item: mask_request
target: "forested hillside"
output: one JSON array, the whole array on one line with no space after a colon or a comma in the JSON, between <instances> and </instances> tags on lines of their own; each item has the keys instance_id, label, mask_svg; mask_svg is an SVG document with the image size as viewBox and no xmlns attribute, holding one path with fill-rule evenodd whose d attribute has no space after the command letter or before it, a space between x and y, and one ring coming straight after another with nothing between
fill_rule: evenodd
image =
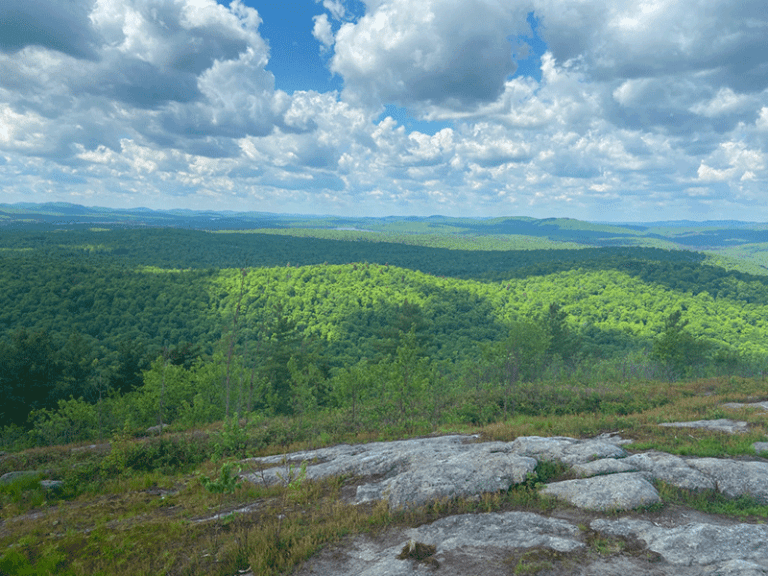
<instances>
[{"instance_id":1,"label":"forested hillside","mask_svg":"<svg viewBox=\"0 0 768 576\"><path fill-rule=\"evenodd\" d=\"M81 428L69 426L68 438L89 438L127 425L146 426L159 422L205 422L245 409L264 414L295 414L381 401L385 394L396 405L407 395L472 388L503 391L516 382L637 378L675 378L712 373L759 373L768 360L768 278L724 269L702 253L644 247L490 250L486 244L431 231L410 244L396 241L413 222L395 221L386 239L355 230L336 231L324 238L308 237L309 228L219 232L175 227L128 227L104 223L55 227L41 222L4 228L0 242L0 385L5 400L1 417L21 428L6 431L3 437L19 439L26 429L49 431L34 438L56 441L51 422L90 421ZM506 222L489 222L490 231L502 232ZM573 221L558 224L583 232ZM68 410L81 416L60 416ZM399 391L386 387L401 382ZM595 225L592 234L605 232Z\"/></svg>"}]
</instances>

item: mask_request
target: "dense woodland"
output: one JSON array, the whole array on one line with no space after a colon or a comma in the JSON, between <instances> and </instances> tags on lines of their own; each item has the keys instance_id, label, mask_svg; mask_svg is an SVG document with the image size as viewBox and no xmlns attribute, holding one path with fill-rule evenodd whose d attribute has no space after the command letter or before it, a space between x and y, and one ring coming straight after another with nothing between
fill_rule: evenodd
<instances>
[{"instance_id":1,"label":"dense woodland","mask_svg":"<svg viewBox=\"0 0 768 576\"><path fill-rule=\"evenodd\" d=\"M348 427L371 422L395 426L445 413L457 421L483 423L508 413L577 412L600 400L573 393L559 398L539 398L550 382L609 384L634 379L673 379L711 374L762 374L768 363L768 278L715 266L712 257L699 252L632 246L530 249L541 244L518 235L508 236L492 222L485 240L438 231L404 237L402 223L389 223L396 232L383 241L355 229L309 236L305 228L217 232L188 228L73 225L53 227L37 222L5 227L0 234L0 389L4 446L87 440L158 424L190 427L245 413L254 418L277 415L307 416L334 411ZM591 237L582 230L568 241ZM491 245L526 249L488 250Z\"/></svg>"}]
</instances>

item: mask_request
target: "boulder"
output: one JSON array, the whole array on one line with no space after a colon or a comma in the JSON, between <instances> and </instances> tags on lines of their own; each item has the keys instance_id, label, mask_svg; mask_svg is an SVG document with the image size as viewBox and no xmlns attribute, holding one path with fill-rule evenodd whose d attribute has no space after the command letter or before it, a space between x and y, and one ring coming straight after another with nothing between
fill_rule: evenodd
<instances>
[{"instance_id":1,"label":"boulder","mask_svg":"<svg viewBox=\"0 0 768 576\"><path fill-rule=\"evenodd\" d=\"M557 482L545 485L541 490L542 494L552 496L566 501L579 508L600 511L618 511L634 509L661 502L659 494L650 482L640 473L620 473L606 476L601 476Z\"/></svg>"}]
</instances>

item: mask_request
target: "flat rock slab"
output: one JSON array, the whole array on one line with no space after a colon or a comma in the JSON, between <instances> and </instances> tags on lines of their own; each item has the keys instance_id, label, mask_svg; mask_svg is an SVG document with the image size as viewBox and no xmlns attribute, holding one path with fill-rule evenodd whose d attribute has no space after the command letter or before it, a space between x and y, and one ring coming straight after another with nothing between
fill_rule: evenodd
<instances>
[{"instance_id":1,"label":"flat rock slab","mask_svg":"<svg viewBox=\"0 0 768 576\"><path fill-rule=\"evenodd\" d=\"M447 576L491 576L514 573L517 559L527 550L550 550L548 570L521 573L564 574L579 576L625 576L629 574L644 576L699 576L703 574L735 576L753 576L768 574L768 527L745 524L725 526L701 522L663 528L647 521L634 519L594 520L589 524L592 532L620 543L633 541L641 550L602 555L588 544L589 534L572 522L527 512L458 515L414 528L397 528L378 535L360 535L326 547L293 573L297 576L323 575L344 576L404 576L431 574ZM396 558L410 540L435 547L434 555L423 561Z\"/></svg>"},{"instance_id":2,"label":"flat rock slab","mask_svg":"<svg viewBox=\"0 0 768 576\"><path fill-rule=\"evenodd\" d=\"M748 431L748 426L747 422L741 421L736 421L728 419L717 419L715 420L704 420L684 422L672 422L659 424L659 426L667 427L690 428L695 428L723 432L732 434L737 433L744 433Z\"/></svg>"},{"instance_id":3,"label":"flat rock slab","mask_svg":"<svg viewBox=\"0 0 768 576\"><path fill-rule=\"evenodd\" d=\"M671 528L661 527L647 521L632 519L608 520L599 519L591 522L590 527L597 532L608 535L625 537L632 536L644 541L650 550L659 554L670 564L685 566L723 566L729 563L731 571L740 565L742 569L751 571L762 570L756 573L768 573L768 525L739 524L726 526L703 523L692 523Z\"/></svg>"},{"instance_id":4,"label":"flat rock slab","mask_svg":"<svg viewBox=\"0 0 768 576\"><path fill-rule=\"evenodd\" d=\"M541 493L564 500L579 508L600 511L609 511L634 509L655 504L661 501L660 496L652 484L639 473L620 473L590 478L570 480L548 484L542 488Z\"/></svg>"},{"instance_id":5,"label":"flat rock slab","mask_svg":"<svg viewBox=\"0 0 768 576\"><path fill-rule=\"evenodd\" d=\"M391 508L418 506L434 500L454 497L471 496L508 489L512 485L524 482L534 471L537 463L535 459L517 454L510 450L510 443L495 442L481 443L471 442L475 437L455 435L390 442L381 442L352 446L346 445L273 457L250 459L244 462L253 467L278 466L245 474L244 478L257 483L285 482L290 476L295 476L300 463L307 462L307 479L314 479L342 475L361 477L375 477L372 481L358 486L354 502L359 503L375 500L387 500Z\"/></svg>"},{"instance_id":6,"label":"flat rock slab","mask_svg":"<svg viewBox=\"0 0 768 576\"><path fill-rule=\"evenodd\" d=\"M350 476L366 479L357 486L352 502L359 503L386 499L392 508L417 506L443 498L466 497L503 490L526 480L541 460L560 461L570 465L572 474L588 479L618 477L546 488L545 492L565 499L577 506L597 510L642 507L657 501L658 495L648 482L658 480L692 491L715 490L729 497L749 496L768 504L768 461L749 462L726 459L681 457L654 451L630 455L617 443L621 439L601 438L582 440L564 437L521 437L511 442L476 442L475 436L453 435L449 436L355 445L345 445L243 461L252 471L241 476L255 483L287 482L296 477L301 463L307 463L307 479L315 480L330 476Z\"/></svg>"},{"instance_id":7,"label":"flat rock slab","mask_svg":"<svg viewBox=\"0 0 768 576\"><path fill-rule=\"evenodd\" d=\"M717 490L717 482L713 476L704 473L691 466L688 461L680 457L661 452L651 451L633 455L623 460L624 463L644 472L649 478L661 480L677 487L695 491L710 490Z\"/></svg>"},{"instance_id":8,"label":"flat rock slab","mask_svg":"<svg viewBox=\"0 0 768 576\"><path fill-rule=\"evenodd\" d=\"M727 497L734 498L741 496L750 496L762 503L768 503L768 462L750 462L712 458L695 458L688 461L690 466L714 479L718 491Z\"/></svg>"},{"instance_id":9,"label":"flat rock slab","mask_svg":"<svg viewBox=\"0 0 768 576\"><path fill-rule=\"evenodd\" d=\"M726 408L735 409L749 408L752 409L759 409L763 411L768 411L768 400L763 402L747 403L724 403L722 406Z\"/></svg>"},{"instance_id":10,"label":"flat rock slab","mask_svg":"<svg viewBox=\"0 0 768 576\"><path fill-rule=\"evenodd\" d=\"M509 444L509 450L521 455L532 457L538 460L559 461L569 465L584 464L595 460L609 458L621 458L627 455L626 451L617 443L607 439L600 438L585 440L581 440L565 437L543 437L532 436L528 437L520 437ZM621 438L616 440L621 442Z\"/></svg>"}]
</instances>

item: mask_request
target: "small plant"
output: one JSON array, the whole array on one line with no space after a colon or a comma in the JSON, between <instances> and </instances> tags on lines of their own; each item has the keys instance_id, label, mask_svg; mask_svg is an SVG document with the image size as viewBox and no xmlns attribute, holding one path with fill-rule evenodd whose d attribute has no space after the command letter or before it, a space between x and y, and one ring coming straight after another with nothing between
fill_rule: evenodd
<instances>
[{"instance_id":1,"label":"small plant","mask_svg":"<svg viewBox=\"0 0 768 576\"><path fill-rule=\"evenodd\" d=\"M422 563L435 568L439 568L439 562L433 557L436 552L436 546L418 542L411 538L405 545L400 553L397 557L397 559L402 560L410 559L415 561L415 563Z\"/></svg>"},{"instance_id":2,"label":"small plant","mask_svg":"<svg viewBox=\"0 0 768 576\"><path fill-rule=\"evenodd\" d=\"M219 529L223 524L222 513L225 495L232 495L242 483L238 475L240 471L238 467L234 474L232 473L235 466L233 462L227 462L222 465L220 469L218 478L213 479L203 476L200 477L200 482L207 491L213 494L219 494L219 502L217 516L217 524ZM218 529L214 541L214 549L218 544Z\"/></svg>"}]
</instances>

